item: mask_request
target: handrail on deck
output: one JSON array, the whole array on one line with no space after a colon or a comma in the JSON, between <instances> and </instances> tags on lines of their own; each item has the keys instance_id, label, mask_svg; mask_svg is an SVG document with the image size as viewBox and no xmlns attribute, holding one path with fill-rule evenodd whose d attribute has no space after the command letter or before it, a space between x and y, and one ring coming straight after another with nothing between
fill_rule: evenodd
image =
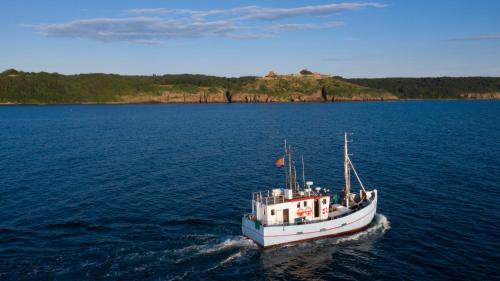
<instances>
[{"instance_id":1,"label":"handrail on deck","mask_svg":"<svg viewBox=\"0 0 500 281\"><path fill-rule=\"evenodd\" d=\"M272 196L272 194L269 189L264 191L262 191L252 192L252 200L262 203L266 204L271 204L284 203L286 199L285 198L283 193L277 196ZM318 196L322 194L313 190L305 192L302 195L301 192L294 192L291 199L295 199L305 197L314 196Z\"/></svg>"}]
</instances>

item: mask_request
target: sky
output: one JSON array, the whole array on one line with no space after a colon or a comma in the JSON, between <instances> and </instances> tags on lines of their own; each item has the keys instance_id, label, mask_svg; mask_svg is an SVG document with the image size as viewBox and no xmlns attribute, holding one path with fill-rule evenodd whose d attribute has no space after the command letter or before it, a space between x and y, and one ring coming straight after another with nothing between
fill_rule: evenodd
<instances>
[{"instance_id":1,"label":"sky","mask_svg":"<svg viewBox=\"0 0 500 281\"><path fill-rule=\"evenodd\" d=\"M346 77L424 77L447 76L500 76L500 0L444 0L434 1L420 0L310 1L288 0L248 1L132 0L16 1L0 0L0 70L11 68L26 71L44 71L68 74L85 73L112 73L138 75L190 73L224 76L264 75L270 70L280 73L296 73L305 68L313 71Z\"/></svg>"}]
</instances>

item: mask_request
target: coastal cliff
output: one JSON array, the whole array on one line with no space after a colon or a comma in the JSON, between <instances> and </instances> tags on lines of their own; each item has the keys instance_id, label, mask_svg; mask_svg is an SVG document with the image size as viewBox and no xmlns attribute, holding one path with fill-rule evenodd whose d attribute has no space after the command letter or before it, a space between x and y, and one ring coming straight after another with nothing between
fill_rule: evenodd
<instances>
[{"instance_id":1,"label":"coastal cliff","mask_svg":"<svg viewBox=\"0 0 500 281\"><path fill-rule=\"evenodd\" d=\"M183 85L160 84L155 94L143 93L121 96L121 102L129 103L247 103L300 102L325 102L348 101L391 100L396 100L397 96L385 91L357 85L346 81L342 81L325 75L275 75L274 76L257 77L241 84L207 87L200 86L194 87L187 87Z\"/></svg>"}]
</instances>

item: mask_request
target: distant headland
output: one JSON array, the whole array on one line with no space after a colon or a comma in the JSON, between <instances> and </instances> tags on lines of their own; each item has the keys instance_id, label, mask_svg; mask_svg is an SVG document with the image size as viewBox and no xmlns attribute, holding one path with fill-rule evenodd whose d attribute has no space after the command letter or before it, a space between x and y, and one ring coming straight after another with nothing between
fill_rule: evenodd
<instances>
[{"instance_id":1,"label":"distant headland","mask_svg":"<svg viewBox=\"0 0 500 281\"><path fill-rule=\"evenodd\" d=\"M59 104L102 103L261 103L284 102L330 102L353 101L372 101L410 99L500 99L500 77L449 77L427 78L362 78L350 79L310 71L306 69L294 74L278 74L272 71L263 77L251 76L233 78L191 74L180 74L137 76L93 73L89 74L67 75L43 72L34 73L10 69L0 73L0 104Z\"/></svg>"}]
</instances>

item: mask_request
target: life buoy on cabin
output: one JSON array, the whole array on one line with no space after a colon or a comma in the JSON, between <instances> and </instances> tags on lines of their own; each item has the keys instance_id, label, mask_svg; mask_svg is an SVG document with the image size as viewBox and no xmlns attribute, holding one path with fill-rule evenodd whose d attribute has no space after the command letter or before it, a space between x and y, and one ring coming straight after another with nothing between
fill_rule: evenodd
<instances>
[{"instance_id":1,"label":"life buoy on cabin","mask_svg":"<svg viewBox=\"0 0 500 281\"><path fill-rule=\"evenodd\" d=\"M305 211L301 208L300 207L297 211L297 216L301 217L302 215L303 217L304 212Z\"/></svg>"},{"instance_id":2,"label":"life buoy on cabin","mask_svg":"<svg viewBox=\"0 0 500 281\"><path fill-rule=\"evenodd\" d=\"M310 207L306 207L305 209L305 213L307 216L311 215L312 211L312 208Z\"/></svg>"}]
</instances>

